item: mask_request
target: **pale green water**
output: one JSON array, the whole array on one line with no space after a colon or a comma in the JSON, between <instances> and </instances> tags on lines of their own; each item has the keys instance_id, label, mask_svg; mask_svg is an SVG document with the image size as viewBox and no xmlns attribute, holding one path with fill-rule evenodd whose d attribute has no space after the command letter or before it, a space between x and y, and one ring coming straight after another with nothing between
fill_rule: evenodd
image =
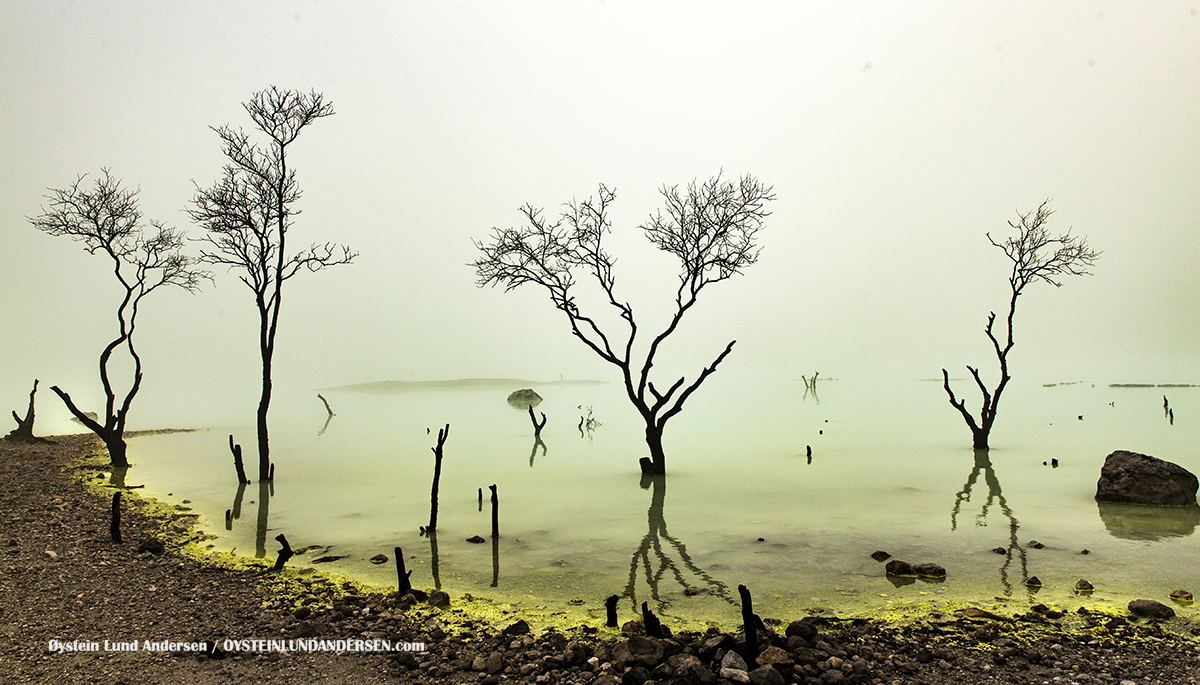
<instances>
[{"instance_id":1,"label":"pale green water","mask_svg":"<svg viewBox=\"0 0 1200 685\"><path fill-rule=\"evenodd\" d=\"M796 380L752 387L713 378L666 429L668 477L654 487L640 488L636 458L646 453L636 416L616 384L538 387L549 422L536 449L528 416L506 405L507 389L426 390L386 394L325 391L337 415L321 435L325 412L315 395L284 399L273 421L272 452L277 468L264 553L274 559L279 531L297 548L329 544L328 554L350 555L327 568L382 585L395 584L394 565L370 565L369 557L403 546L415 586L434 586L431 544L417 529L427 523L437 428L451 423L441 477L436 580L451 593L468 592L527 607L602 615L604 596L622 593L622 616L643 600L671 619L737 621L736 585L750 586L761 615L794 616L813 606L849 611L931 599L1031 599L1023 578L1036 574L1045 584L1035 601L1075 605L1074 582L1085 577L1099 589L1087 602L1120 605L1137 595L1159 599L1192 582L1200 554L1194 516L1174 510L1098 506L1092 497L1103 458L1114 449L1141 451L1200 471L1195 445L1200 434L1200 388L1113 389L1100 382L1051 387L1013 385L1004 398L988 461L977 462L965 428L937 382L821 381L819 403ZM131 483L147 483L147 493L176 504L185 498L221 538L217 547L255 555L261 488L249 485L230 531L222 524L238 489L223 427L198 432L138 438L131 443ZM949 570L945 582L893 586L869 554L879 548L911 563L933 561ZM493 552L487 485L499 485L501 538ZM576 424L589 405L602 425L582 438ZM233 431L250 454L254 436L248 426ZM1162 394L1171 398L1175 425L1163 418ZM686 598L684 587L707 588L712 594ZM464 541L474 534L489 540L477 546ZM580 610L568 606L572 597L585 600ZM314 556L298 556L292 563L308 565ZM477 490L483 487L485 502L479 512Z\"/></svg>"}]
</instances>

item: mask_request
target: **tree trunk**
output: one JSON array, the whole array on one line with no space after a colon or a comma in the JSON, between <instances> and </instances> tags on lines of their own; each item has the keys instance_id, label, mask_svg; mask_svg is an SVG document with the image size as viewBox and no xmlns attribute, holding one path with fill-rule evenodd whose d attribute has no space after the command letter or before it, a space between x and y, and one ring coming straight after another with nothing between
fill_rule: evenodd
<instances>
[{"instance_id":1,"label":"tree trunk","mask_svg":"<svg viewBox=\"0 0 1200 685\"><path fill-rule=\"evenodd\" d=\"M988 450L989 431L987 429L981 428L973 431L973 448L977 450Z\"/></svg>"},{"instance_id":2,"label":"tree trunk","mask_svg":"<svg viewBox=\"0 0 1200 685\"><path fill-rule=\"evenodd\" d=\"M270 467L268 427L267 418L271 396L270 361L264 359L264 371L262 393L257 413L257 433L259 460L259 481L271 480Z\"/></svg>"},{"instance_id":3,"label":"tree trunk","mask_svg":"<svg viewBox=\"0 0 1200 685\"><path fill-rule=\"evenodd\" d=\"M109 453L111 465L118 468L128 468L130 465L127 459L126 452L126 445L122 436L114 431L102 436L102 439L105 443Z\"/></svg>"},{"instance_id":4,"label":"tree trunk","mask_svg":"<svg viewBox=\"0 0 1200 685\"><path fill-rule=\"evenodd\" d=\"M662 445L662 428L649 423L646 428L646 441L650 451L650 458L641 460L642 475L665 475L665 457Z\"/></svg>"}]
</instances>

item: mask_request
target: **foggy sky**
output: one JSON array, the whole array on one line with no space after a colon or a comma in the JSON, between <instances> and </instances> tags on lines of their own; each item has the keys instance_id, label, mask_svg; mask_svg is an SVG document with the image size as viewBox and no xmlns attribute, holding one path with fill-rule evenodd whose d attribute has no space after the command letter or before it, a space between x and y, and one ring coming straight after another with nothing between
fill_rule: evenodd
<instances>
[{"instance_id":1,"label":"foggy sky","mask_svg":"<svg viewBox=\"0 0 1200 685\"><path fill-rule=\"evenodd\" d=\"M267 85L323 92L338 113L305 129L290 155L304 193L291 244L335 241L361 252L355 264L295 278L285 288L275 369L279 393L386 379L418 380L483 376L616 379L611 369L570 336L565 320L532 285L512 293L475 287L473 239L486 239L492 227L517 225L526 201L555 215L565 201L593 196L600 182L617 190L609 248L618 258L618 292L656 328L674 288L674 265L645 241L637 227L660 206L659 187L750 172L775 189L759 261L745 275L709 288L664 352L663 372L694 374L735 337L739 344L712 379L793 378L819 370L823 376L933 378L944 365L961 377L964 364L994 365L982 330L989 310L1006 307L1009 263L984 235L1006 236L1007 221L1053 197L1052 230L1072 229L1104 252L1092 276L1029 287L1018 306L1013 382L1200 382L1200 20L1194 3L725 3L659 2L265 3L18 2L0 4L0 410L22 409L34 376L45 384L38 411L53 412L49 384L98 402L97 355L114 334L117 288L103 259L31 227L47 191L105 167L140 192L144 213L199 235L184 212L196 188L215 182L224 161L212 125L252 126L240 103ZM250 292L232 274L219 269L202 293L158 292L145 303L138 330L147 379L132 413L150 407L181 422L219 402L254 410L258 323Z\"/></svg>"}]
</instances>

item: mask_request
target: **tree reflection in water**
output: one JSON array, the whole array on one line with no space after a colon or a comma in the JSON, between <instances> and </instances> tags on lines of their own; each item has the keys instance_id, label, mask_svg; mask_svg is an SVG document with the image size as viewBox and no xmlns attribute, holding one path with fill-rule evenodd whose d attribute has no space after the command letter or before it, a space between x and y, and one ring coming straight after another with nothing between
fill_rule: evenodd
<instances>
[{"instance_id":1,"label":"tree reflection in water","mask_svg":"<svg viewBox=\"0 0 1200 685\"><path fill-rule=\"evenodd\" d=\"M1000 569L1001 582L1004 587L1005 596L1011 596L1013 587L1007 575L1015 557L1019 560L1022 586L1029 578L1026 551L1018 541L1019 522L1007 503L996 475L987 449L974 449L974 466L962 490L957 493L951 516L952 531L957 529L957 518L963 503L971 501L972 491L981 472L988 487L988 496L981 506L980 513L975 516L975 526L986 527L988 512L993 503L998 504L1002 513L1009 523L1009 539L1006 547L997 549L1004 549L1005 560ZM1037 590L1030 588L1031 593Z\"/></svg>"},{"instance_id":2,"label":"tree reflection in water","mask_svg":"<svg viewBox=\"0 0 1200 685\"><path fill-rule=\"evenodd\" d=\"M535 435L535 441L531 450L529 461L529 465L532 469L534 465L536 455L539 447L542 449L542 456L545 457L547 453L547 449L546 446L539 434L539 435Z\"/></svg>"},{"instance_id":3,"label":"tree reflection in water","mask_svg":"<svg viewBox=\"0 0 1200 685\"><path fill-rule=\"evenodd\" d=\"M713 578L693 562L682 542L668 533L664 515L664 506L666 490L666 475L649 476L643 475L640 484L642 488L652 490L651 504L648 510L648 531L632 555L628 583L621 597L629 600L632 611L641 616L640 603L637 597L637 580L639 565L643 572L645 581L649 588L650 597L655 603L657 613L666 615L671 602L663 596L662 580L669 574L684 592L692 590L696 587L688 582L680 565L703 583L711 594L722 599L731 605L738 606L724 583ZM669 553L672 548L678 555L680 563L673 561ZM667 543L670 549L664 547L663 540Z\"/></svg>"}]
</instances>

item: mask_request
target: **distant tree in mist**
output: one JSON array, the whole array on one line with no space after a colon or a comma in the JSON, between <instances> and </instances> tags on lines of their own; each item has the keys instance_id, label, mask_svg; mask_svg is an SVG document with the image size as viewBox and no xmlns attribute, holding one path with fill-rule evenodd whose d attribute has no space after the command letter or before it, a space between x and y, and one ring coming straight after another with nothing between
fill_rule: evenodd
<instances>
[{"instance_id":1,"label":"distant tree in mist","mask_svg":"<svg viewBox=\"0 0 1200 685\"><path fill-rule=\"evenodd\" d=\"M332 106L321 93L282 90L272 86L256 93L243 105L257 129L268 137L265 147L252 142L245 131L227 126L215 128L228 161L219 180L207 189L198 187L189 215L208 232L201 240L208 244L200 259L238 271L239 279L251 289L260 318L259 345L262 364L261 394L257 412L257 431L260 481L270 478L269 444L267 418L272 392L271 370L284 283L303 269L317 271L329 266L350 263L357 254L347 247L330 244L312 245L289 254L287 240L298 210L294 205L301 195L294 170L289 165L290 147L304 128L321 118L334 114Z\"/></svg>"},{"instance_id":2,"label":"distant tree in mist","mask_svg":"<svg viewBox=\"0 0 1200 685\"><path fill-rule=\"evenodd\" d=\"M1000 380L993 390L982 381L978 368L966 366L982 395L982 405L978 420L966 409L965 400L957 399L950 385L948 372L943 368L944 388L953 407L958 410L972 432L974 449L988 449L989 434L994 423L1001 395L1010 379L1008 356L1014 344L1013 323L1017 299L1028 285L1040 280L1060 288L1062 276L1090 275L1089 269L1102 253L1090 248L1086 238L1073 236L1068 232L1054 237L1044 225L1054 212L1047 199L1034 211L1018 213L1019 221L1008 223L1018 233L998 243L987 233L989 242L1002 250L1013 264L1009 279L1011 295L1003 345L993 331L996 313L989 313L985 332L992 345L999 364Z\"/></svg>"},{"instance_id":3,"label":"distant tree in mist","mask_svg":"<svg viewBox=\"0 0 1200 685\"><path fill-rule=\"evenodd\" d=\"M775 198L771 189L747 174L737 182L723 181L719 175L699 185L694 181L682 192L677 186L660 189L666 206L639 228L656 247L678 258L680 266L674 311L668 324L640 349L634 349L641 333L630 304L619 299L615 290L614 259L602 246L603 237L612 230L607 211L616 193L601 184L597 200L571 201L556 221L549 221L531 204L520 208L528 225L505 229L494 228L491 243L475 242L482 256L474 262L479 285L504 285L507 291L530 282L546 289L554 306L566 315L573 335L604 360L620 369L628 397L645 421L645 434L651 457L642 459L643 474L665 474L662 436L665 423L681 411L686 400L730 353L736 340L728 343L722 352L689 383L681 376L661 391L649 378L661 344L670 336L706 286L729 278L756 262L759 252L755 239L768 215L764 205ZM603 330L594 317L583 312L575 297L576 274L593 281L621 322L618 330Z\"/></svg>"},{"instance_id":4,"label":"distant tree in mist","mask_svg":"<svg viewBox=\"0 0 1200 685\"><path fill-rule=\"evenodd\" d=\"M46 198L50 206L31 221L37 228L51 235L68 237L83 244L89 254L100 255L111 261L112 273L119 284L121 298L116 311L118 334L103 350L99 358L99 374L106 401L103 415L84 413L66 392L55 386L51 388L62 400L73 415L106 444L113 467L128 467L123 435L129 410L142 381L142 363L134 344L139 307L143 299L161 286L176 286L195 293L202 279L209 277L208 272L194 268L198 261L180 253L186 237L179 231L151 219L145 227L137 199L138 190L125 190L107 169L102 169L94 184L88 187L82 175L67 189L50 189ZM112 379L114 355L127 356L132 365L132 377L121 399Z\"/></svg>"}]
</instances>

